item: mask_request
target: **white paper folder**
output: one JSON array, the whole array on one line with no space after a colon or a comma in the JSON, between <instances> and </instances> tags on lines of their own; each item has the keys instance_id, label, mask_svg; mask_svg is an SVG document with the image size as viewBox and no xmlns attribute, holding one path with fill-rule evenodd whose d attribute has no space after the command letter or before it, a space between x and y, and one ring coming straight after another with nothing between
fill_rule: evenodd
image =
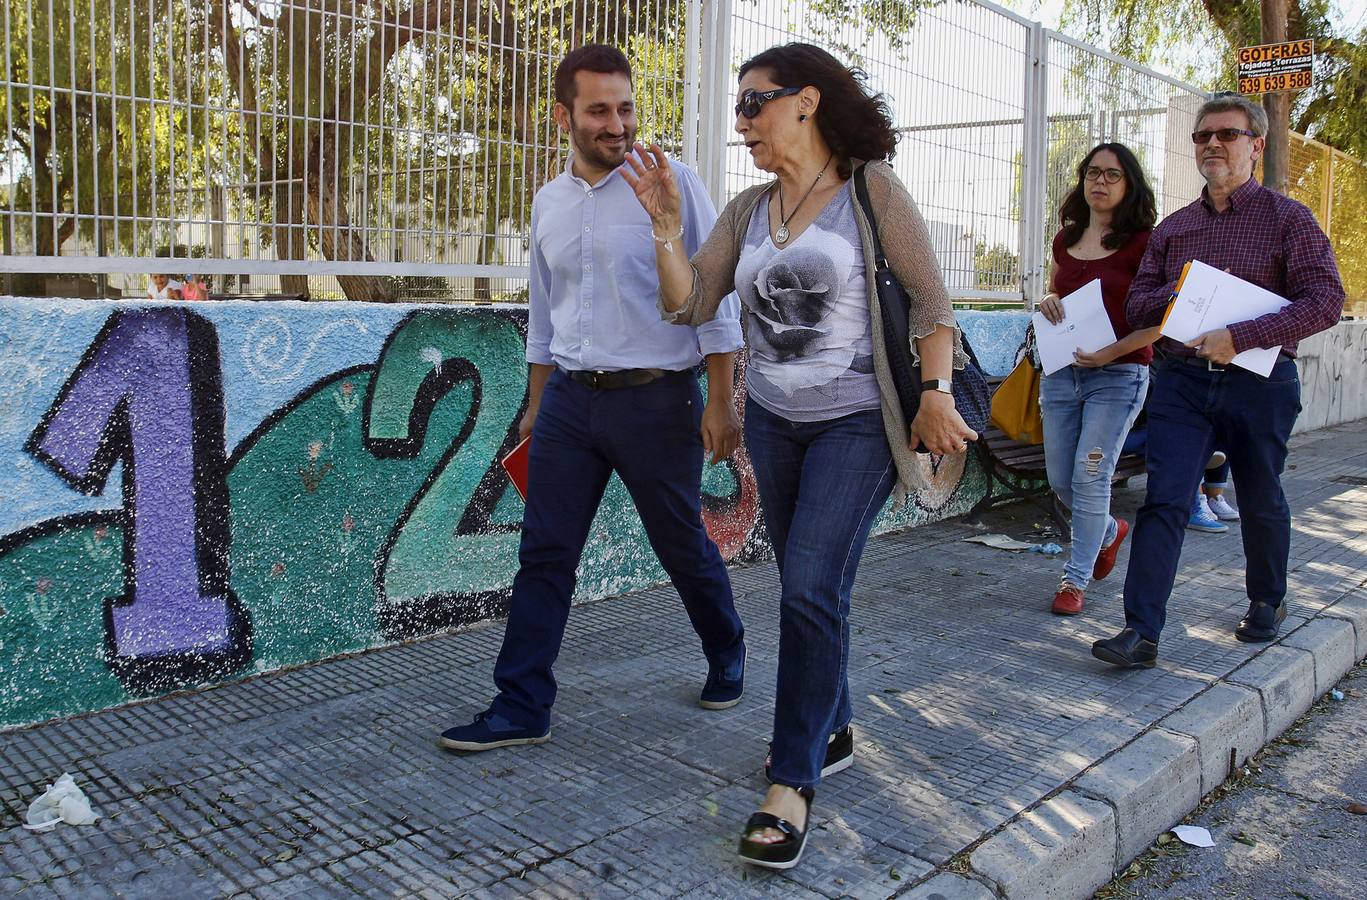
<instances>
[{"instance_id":1,"label":"white paper folder","mask_svg":"<svg viewBox=\"0 0 1367 900\"><path fill-rule=\"evenodd\" d=\"M1179 284L1179 288L1161 328L1161 335L1186 343L1205 333L1281 310L1290 302L1283 297L1194 259L1187 267ZM1272 348L1255 348L1243 351L1233 357L1232 363L1262 376L1269 376L1281 350L1280 345Z\"/></svg>"},{"instance_id":2,"label":"white paper folder","mask_svg":"<svg viewBox=\"0 0 1367 900\"><path fill-rule=\"evenodd\" d=\"M1094 352L1108 346L1118 340L1104 304L1100 279L1095 279L1060 300L1064 310L1064 319L1057 325L1051 324L1039 311L1032 315L1043 374L1048 375L1074 363L1074 351Z\"/></svg>"}]
</instances>

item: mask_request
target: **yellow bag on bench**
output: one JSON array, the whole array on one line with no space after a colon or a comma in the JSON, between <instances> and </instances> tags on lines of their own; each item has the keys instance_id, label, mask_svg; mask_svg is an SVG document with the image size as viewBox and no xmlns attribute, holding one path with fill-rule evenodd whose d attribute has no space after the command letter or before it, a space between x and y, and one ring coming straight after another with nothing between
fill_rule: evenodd
<instances>
[{"instance_id":1,"label":"yellow bag on bench","mask_svg":"<svg viewBox=\"0 0 1367 900\"><path fill-rule=\"evenodd\" d=\"M1043 444L1043 427L1039 402L1040 382L1040 373L1033 365L1027 352L1008 376L999 386L991 398L991 422L1009 437L1020 442L1031 444Z\"/></svg>"}]
</instances>

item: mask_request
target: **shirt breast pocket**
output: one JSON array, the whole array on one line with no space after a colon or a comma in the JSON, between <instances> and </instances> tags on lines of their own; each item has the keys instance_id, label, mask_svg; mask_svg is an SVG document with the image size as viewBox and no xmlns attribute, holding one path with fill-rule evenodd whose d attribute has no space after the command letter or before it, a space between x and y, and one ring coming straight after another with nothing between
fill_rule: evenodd
<instances>
[{"instance_id":1,"label":"shirt breast pocket","mask_svg":"<svg viewBox=\"0 0 1367 900\"><path fill-rule=\"evenodd\" d=\"M655 259L655 245L650 224L611 225L606 231L607 245L604 250L620 293L627 296L637 293L653 293L659 288ZM676 253L681 250L680 242L675 242Z\"/></svg>"},{"instance_id":2,"label":"shirt breast pocket","mask_svg":"<svg viewBox=\"0 0 1367 900\"><path fill-rule=\"evenodd\" d=\"M1214 252L1209 238L1198 232L1175 235L1168 240L1166 248L1166 276L1171 280L1176 280L1180 275L1183 267L1188 261L1197 260L1218 268L1224 268L1226 264L1220 255Z\"/></svg>"}]
</instances>

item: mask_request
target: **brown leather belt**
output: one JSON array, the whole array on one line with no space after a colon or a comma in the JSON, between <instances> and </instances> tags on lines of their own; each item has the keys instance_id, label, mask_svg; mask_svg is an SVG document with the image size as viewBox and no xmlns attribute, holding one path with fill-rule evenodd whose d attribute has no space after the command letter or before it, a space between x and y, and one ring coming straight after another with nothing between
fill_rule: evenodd
<instances>
[{"instance_id":1,"label":"brown leather belt","mask_svg":"<svg viewBox=\"0 0 1367 900\"><path fill-rule=\"evenodd\" d=\"M569 379L595 390L609 390L643 385L669 375L679 374L669 370L649 368L629 369L613 371L585 370L569 370L561 369Z\"/></svg>"}]
</instances>

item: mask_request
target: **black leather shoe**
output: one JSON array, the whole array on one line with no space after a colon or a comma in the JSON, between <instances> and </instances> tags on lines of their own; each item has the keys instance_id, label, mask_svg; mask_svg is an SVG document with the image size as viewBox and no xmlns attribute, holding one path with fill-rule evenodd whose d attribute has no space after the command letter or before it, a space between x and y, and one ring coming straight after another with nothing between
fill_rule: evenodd
<instances>
[{"instance_id":1,"label":"black leather shoe","mask_svg":"<svg viewBox=\"0 0 1367 900\"><path fill-rule=\"evenodd\" d=\"M1258 601L1251 604L1245 616L1239 623L1235 630L1235 637L1242 642L1260 643L1273 640L1277 636L1281 623L1286 619L1287 603L1284 599L1278 606L1273 607L1263 601Z\"/></svg>"},{"instance_id":2,"label":"black leather shoe","mask_svg":"<svg viewBox=\"0 0 1367 900\"><path fill-rule=\"evenodd\" d=\"M1091 655L1113 665L1126 668L1133 667L1153 668L1156 664L1158 644L1144 638L1131 628L1126 628L1114 637L1094 642Z\"/></svg>"}]
</instances>

